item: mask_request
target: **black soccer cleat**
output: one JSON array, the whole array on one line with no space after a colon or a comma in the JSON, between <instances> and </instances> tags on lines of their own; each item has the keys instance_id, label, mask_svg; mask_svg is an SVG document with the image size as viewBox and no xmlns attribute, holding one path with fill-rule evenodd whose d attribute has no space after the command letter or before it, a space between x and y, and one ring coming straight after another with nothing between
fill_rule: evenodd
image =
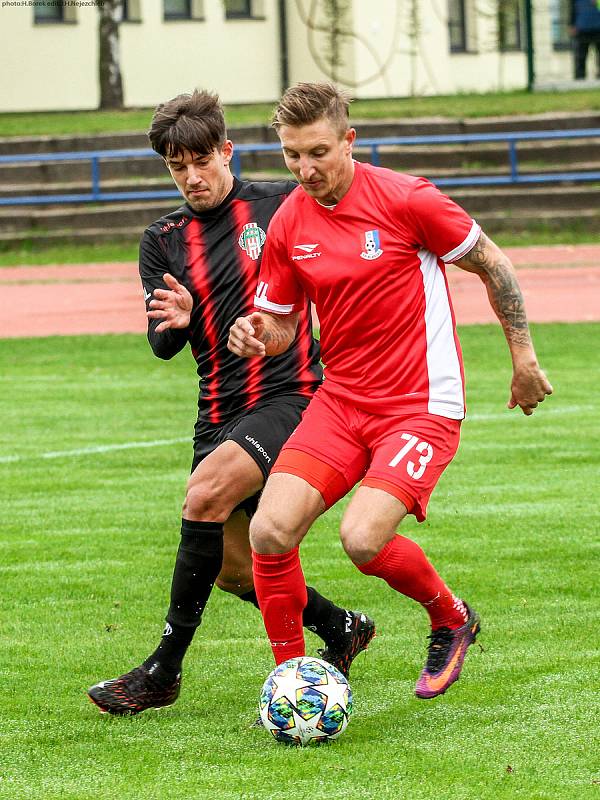
<instances>
[{"instance_id":1,"label":"black soccer cleat","mask_svg":"<svg viewBox=\"0 0 600 800\"><path fill-rule=\"evenodd\" d=\"M181 672L173 679L169 678L161 667L156 663L149 668L142 665L119 677L111 680L103 681L91 687L87 693L92 702L96 704L102 713L109 713L115 715L135 715L151 708L160 708L173 704L179 696L181 683Z\"/></svg>"},{"instance_id":2,"label":"black soccer cleat","mask_svg":"<svg viewBox=\"0 0 600 800\"><path fill-rule=\"evenodd\" d=\"M336 642L335 646L330 644L324 649L317 651L322 659L337 668L344 676L348 678L352 662L359 653L366 649L375 635L375 625L374 621L361 612L347 611L345 631L342 643Z\"/></svg>"}]
</instances>

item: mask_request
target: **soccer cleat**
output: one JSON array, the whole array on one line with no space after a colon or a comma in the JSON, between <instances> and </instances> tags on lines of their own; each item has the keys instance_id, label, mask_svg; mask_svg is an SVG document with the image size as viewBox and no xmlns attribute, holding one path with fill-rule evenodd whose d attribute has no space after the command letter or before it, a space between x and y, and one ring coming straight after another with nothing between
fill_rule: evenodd
<instances>
[{"instance_id":1,"label":"soccer cleat","mask_svg":"<svg viewBox=\"0 0 600 800\"><path fill-rule=\"evenodd\" d=\"M429 637L430 641L429 645L427 662L416 684L415 693L418 698L425 699L430 699L444 693L459 678L467 649L475 640L480 628L480 622L479 615L465 604L468 615L467 623L455 630L444 627L432 631Z\"/></svg>"},{"instance_id":2,"label":"soccer cleat","mask_svg":"<svg viewBox=\"0 0 600 800\"><path fill-rule=\"evenodd\" d=\"M179 696L181 683L181 672L173 679L169 679L158 664L153 664L149 669L142 665L115 679L101 682L91 687L87 693L89 697L98 707L102 713L109 713L115 715L135 715L151 708L159 708L173 704Z\"/></svg>"},{"instance_id":3,"label":"soccer cleat","mask_svg":"<svg viewBox=\"0 0 600 800\"><path fill-rule=\"evenodd\" d=\"M348 679L352 662L359 653L366 649L375 635L375 622L361 612L355 612L347 611L346 616L346 626L343 643L336 643L318 651L321 658L335 667Z\"/></svg>"}]
</instances>

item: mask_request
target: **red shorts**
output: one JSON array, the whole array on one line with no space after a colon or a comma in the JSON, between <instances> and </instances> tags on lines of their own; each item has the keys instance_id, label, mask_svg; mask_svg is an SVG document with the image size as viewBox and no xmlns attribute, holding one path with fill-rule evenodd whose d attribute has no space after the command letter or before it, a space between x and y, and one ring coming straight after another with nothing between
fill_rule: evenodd
<instances>
[{"instance_id":1,"label":"red shorts","mask_svg":"<svg viewBox=\"0 0 600 800\"><path fill-rule=\"evenodd\" d=\"M425 519L428 500L440 476L457 451L460 435L460 421L426 413L415 413L399 416L381 416L358 409L338 397L333 397L320 389L312 399L298 426L287 441L270 472L300 476L320 492L328 508L347 493L362 479L361 485L381 489L396 497L420 522Z\"/></svg>"}]
</instances>

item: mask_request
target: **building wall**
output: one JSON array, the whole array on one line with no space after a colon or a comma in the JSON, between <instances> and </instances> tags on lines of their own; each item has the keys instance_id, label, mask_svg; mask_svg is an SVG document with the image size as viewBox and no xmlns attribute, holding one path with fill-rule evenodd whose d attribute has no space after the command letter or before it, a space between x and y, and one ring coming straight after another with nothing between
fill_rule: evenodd
<instances>
[{"instance_id":1,"label":"building wall","mask_svg":"<svg viewBox=\"0 0 600 800\"><path fill-rule=\"evenodd\" d=\"M204 18L184 21L163 21L161 0L139 0L141 22L123 22L120 28L122 71L125 103L129 106L152 106L170 96L199 87L216 89L226 103L274 101L280 93L279 25L276 0L262 0L257 6L264 11L260 18L248 20L226 20L222 0L203 0ZM73 9L73 22L33 25L33 8L14 6L0 9L0 112L9 111L93 109L99 104L97 9L91 6Z\"/></svg>"},{"instance_id":2,"label":"building wall","mask_svg":"<svg viewBox=\"0 0 600 800\"><path fill-rule=\"evenodd\" d=\"M353 37L343 36L339 37L339 63L333 63L330 22L323 10L323 5L309 0L288 0L286 7L290 82L334 80L350 87L355 79L355 61ZM351 31L354 27L353 23L356 1L349 4L348 12L344 20L344 27Z\"/></svg>"},{"instance_id":3,"label":"building wall","mask_svg":"<svg viewBox=\"0 0 600 800\"><path fill-rule=\"evenodd\" d=\"M59 110L86 109L97 108L99 95L97 75L97 11L93 8L78 9L77 23L33 25L33 7L7 6L0 9L0 111Z\"/></svg>"},{"instance_id":4,"label":"building wall","mask_svg":"<svg viewBox=\"0 0 600 800\"><path fill-rule=\"evenodd\" d=\"M535 64L536 82L542 85L558 83L569 81L573 76L574 71L572 54L570 50L558 51L554 49L552 41L552 20L548 0L533 0L534 24Z\"/></svg>"},{"instance_id":5,"label":"building wall","mask_svg":"<svg viewBox=\"0 0 600 800\"><path fill-rule=\"evenodd\" d=\"M224 102L270 102L279 96L280 88L279 25L275 0L264 0L264 18L247 20L226 20L222 0L204 0L204 20L162 21L162 4L156 0L141 0L142 23L125 23L121 27L122 66L126 104L133 106L153 106L164 99L194 88L205 88L218 91Z\"/></svg>"},{"instance_id":6,"label":"building wall","mask_svg":"<svg viewBox=\"0 0 600 800\"><path fill-rule=\"evenodd\" d=\"M526 57L524 53L498 53L497 34L494 13L485 13L484 2L468 7L468 53L450 53L447 20L445 13L446 3L429 0L410 1L399 3L394 0L381 0L377 4L355 3L355 72L359 79L358 95L362 97L450 94L463 91L488 91L523 87L526 83Z\"/></svg>"},{"instance_id":7,"label":"building wall","mask_svg":"<svg viewBox=\"0 0 600 800\"><path fill-rule=\"evenodd\" d=\"M339 64L332 64L331 22L326 17L323 0L286 0L290 82L334 79L361 98L477 92L525 87L527 68L525 52L498 53L495 14L497 0L468 0L468 45L466 53L450 53L445 0L347 0L348 9L339 39ZM222 0L194 0L194 7L202 11L202 18L186 21L163 21L161 0L130 0L130 7L138 7L140 21L123 22L120 29L125 105L147 107L194 87L215 89L226 103L274 102L280 94L281 76L278 0L254 0L257 19L226 20ZM32 7L10 6L0 9L0 111L95 109L99 101L98 77L97 10L90 6L69 10L75 21L64 24L34 25ZM540 77L570 77L571 54L552 51L549 0L534 0L536 43Z\"/></svg>"}]
</instances>

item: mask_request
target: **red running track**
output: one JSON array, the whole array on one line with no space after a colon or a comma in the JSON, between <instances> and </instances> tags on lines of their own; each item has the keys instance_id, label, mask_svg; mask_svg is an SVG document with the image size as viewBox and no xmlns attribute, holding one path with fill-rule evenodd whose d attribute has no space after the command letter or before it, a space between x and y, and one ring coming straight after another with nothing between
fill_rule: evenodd
<instances>
[{"instance_id":1,"label":"red running track","mask_svg":"<svg viewBox=\"0 0 600 800\"><path fill-rule=\"evenodd\" d=\"M0 338L86 334L143 333L146 329L144 306L136 263L103 264L0 268L0 289L2 301L2 312L0 316ZM600 321L600 245L505 248L517 270L530 322L551 322ZM488 303L484 287L478 277L450 267L448 277L458 324L487 323L497 321Z\"/></svg>"}]
</instances>

